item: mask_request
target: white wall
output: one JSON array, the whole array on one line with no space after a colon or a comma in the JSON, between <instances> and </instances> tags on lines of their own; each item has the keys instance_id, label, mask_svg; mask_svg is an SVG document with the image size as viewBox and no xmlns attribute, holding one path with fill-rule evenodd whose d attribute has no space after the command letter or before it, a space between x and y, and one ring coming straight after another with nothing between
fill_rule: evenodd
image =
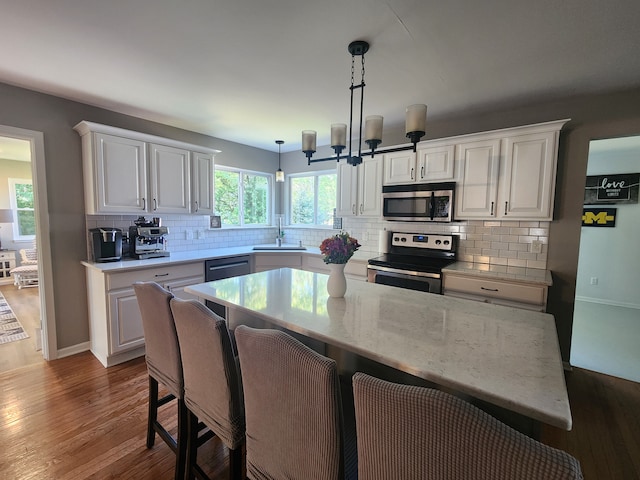
<instances>
[{"instance_id":1,"label":"white wall","mask_svg":"<svg viewBox=\"0 0 640 480\"><path fill-rule=\"evenodd\" d=\"M612 228L602 227L582 227L576 285L576 299L634 308L640 308L640 298L637 293L640 282L640 204L615 204L607 207L617 208L616 226ZM588 161L587 175L640 173L640 137L628 137L620 139L612 139L592 141ZM592 278L597 279L597 284L592 284Z\"/></svg>"}]
</instances>

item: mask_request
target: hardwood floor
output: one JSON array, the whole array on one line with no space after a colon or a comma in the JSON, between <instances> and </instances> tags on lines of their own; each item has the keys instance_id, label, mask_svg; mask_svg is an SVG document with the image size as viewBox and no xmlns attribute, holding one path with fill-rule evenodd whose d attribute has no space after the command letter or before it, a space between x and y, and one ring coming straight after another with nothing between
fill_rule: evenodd
<instances>
[{"instance_id":1,"label":"hardwood floor","mask_svg":"<svg viewBox=\"0 0 640 480\"><path fill-rule=\"evenodd\" d=\"M12 284L0 286L0 291L5 297L23 327L28 334L30 338L0 345L0 372L4 372L28 365L44 362L41 351L36 350L36 328L40 328L40 312L39 289L32 287L19 289Z\"/></svg>"},{"instance_id":2,"label":"hardwood floor","mask_svg":"<svg viewBox=\"0 0 640 480\"><path fill-rule=\"evenodd\" d=\"M2 415L0 419L0 478L28 480L93 479L147 479L160 480L173 478L174 455L162 441L157 439L155 447L149 451L145 446L147 375L143 357L106 370L89 352L50 362L43 362L0 374ZM569 433L547 425L542 428L541 439L544 443L563 449L580 459L586 480L631 480L640 478L640 384L584 370L576 369L566 375L573 416L573 430ZM202 453L206 468L214 479L227 479L227 455L224 447L215 439ZM161 412L161 417L170 418L175 414L171 405Z\"/></svg>"}]
</instances>

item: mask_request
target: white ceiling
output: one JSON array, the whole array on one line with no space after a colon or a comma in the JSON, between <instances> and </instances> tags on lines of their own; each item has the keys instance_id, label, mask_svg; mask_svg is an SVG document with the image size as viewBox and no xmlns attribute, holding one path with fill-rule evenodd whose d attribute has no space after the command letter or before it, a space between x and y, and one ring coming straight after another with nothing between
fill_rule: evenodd
<instances>
[{"instance_id":1,"label":"white ceiling","mask_svg":"<svg viewBox=\"0 0 640 480\"><path fill-rule=\"evenodd\" d=\"M403 125L405 106L415 103L427 103L429 119L516 102L542 101L576 94L601 92L640 86L640 27L640 1L636 0L385 0L0 0L3 40L0 44L0 81L256 147L277 151L275 139L284 139L283 152L300 149L300 130L317 129L319 145L329 144L330 123L348 123L351 58L346 46L355 39L367 40L372 46L366 57L366 83L365 114L384 114L386 127Z\"/></svg>"}]
</instances>

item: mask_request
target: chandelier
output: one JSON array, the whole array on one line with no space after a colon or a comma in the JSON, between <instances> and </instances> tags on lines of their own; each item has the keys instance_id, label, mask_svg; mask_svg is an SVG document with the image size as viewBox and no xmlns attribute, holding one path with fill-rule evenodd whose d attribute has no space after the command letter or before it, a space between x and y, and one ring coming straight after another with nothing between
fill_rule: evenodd
<instances>
[{"instance_id":1,"label":"chandelier","mask_svg":"<svg viewBox=\"0 0 640 480\"><path fill-rule=\"evenodd\" d=\"M349 43L348 50L352 57L351 68L349 137L349 153L345 158L349 164L356 166L362 162L363 115L365 80L365 54L369 49L369 42L359 40ZM343 151L346 147L347 125L343 123L331 124L331 146L334 150L335 156L317 159L311 159L316 150L316 140L317 132L312 130L302 130L302 150L308 160L308 164L330 160L339 162ZM411 146L390 148L376 151L378 153L386 153L410 150L416 151L416 145L425 133L427 105L419 104L406 107L405 132L412 144ZM365 118L364 139L370 150L367 154L374 156L377 146L382 142L383 117L379 115L372 115ZM353 135L354 93L355 89L360 91L359 122L359 132L357 148L357 152L353 149L352 141ZM360 84L355 84L355 61L357 56L361 58Z\"/></svg>"}]
</instances>

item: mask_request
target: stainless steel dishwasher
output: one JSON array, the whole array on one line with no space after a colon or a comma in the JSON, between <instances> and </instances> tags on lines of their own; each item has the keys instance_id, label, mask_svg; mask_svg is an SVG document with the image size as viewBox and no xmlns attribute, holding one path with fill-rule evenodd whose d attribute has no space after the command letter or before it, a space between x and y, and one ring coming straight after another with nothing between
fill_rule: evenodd
<instances>
[{"instance_id":1,"label":"stainless steel dishwasher","mask_svg":"<svg viewBox=\"0 0 640 480\"><path fill-rule=\"evenodd\" d=\"M247 274L251 273L251 255L242 255L238 256L210 259L205 261L205 281L208 282ZM206 304L213 312L226 319L226 309L223 305L207 300Z\"/></svg>"}]
</instances>

